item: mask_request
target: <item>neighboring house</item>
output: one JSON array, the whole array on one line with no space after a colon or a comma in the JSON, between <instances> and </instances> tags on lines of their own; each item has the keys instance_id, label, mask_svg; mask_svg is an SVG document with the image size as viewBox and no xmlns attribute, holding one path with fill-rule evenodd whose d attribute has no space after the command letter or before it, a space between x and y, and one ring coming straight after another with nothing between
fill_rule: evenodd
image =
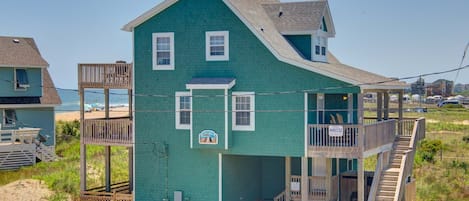
<instances>
[{"instance_id":1,"label":"neighboring house","mask_svg":"<svg viewBox=\"0 0 469 201\"><path fill-rule=\"evenodd\" d=\"M49 64L44 59L41 55L37 46L32 38L12 37L6 37L0 36L0 137L0 169L11 169L18 168L25 165L33 165L36 161L36 157L43 161L55 160L55 129L54 108L62 103L61 102L48 71Z\"/></svg>"},{"instance_id":2,"label":"neighboring house","mask_svg":"<svg viewBox=\"0 0 469 201\"><path fill-rule=\"evenodd\" d=\"M113 120L105 120L114 127L112 132L96 127L83 128L81 136L91 136L81 140L84 148L94 140L108 146L115 139L125 139L118 145L133 147L133 155L129 157L129 186L125 186L125 192L111 182L110 165L106 169L106 186L102 188L86 186L86 152L82 152L82 199L97 200L103 197L132 195L134 200L190 200L195 201L282 200L376 200L400 200L412 194L411 188L414 183L411 176L416 144L425 134L424 119L403 119L403 90L409 86L404 83L342 64L328 50L328 39L335 37L335 29L327 1L283 3L273 0L166 0L123 27L133 34L134 52L133 75L124 76L133 78L134 101L133 110L133 138L128 138L128 124L113 125ZM101 80L122 80L117 73L108 73L98 65L80 65L80 82L94 82L85 85L91 87L95 84L119 84ZM363 111L364 94L376 93L376 118L364 118ZM389 118L390 93L398 93L398 119ZM378 162L375 173L364 173L364 158L377 155ZM118 200L133 200L128 197Z\"/></svg>"},{"instance_id":3,"label":"neighboring house","mask_svg":"<svg viewBox=\"0 0 469 201\"><path fill-rule=\"evenodd\" d=\"M447 97L452 96L453 91L453 86L454 82L452 81L447 80L443 79L438 79L426 87L427 95L430 96L441 95L439 96Z\"/></svg>"}]
</instances>

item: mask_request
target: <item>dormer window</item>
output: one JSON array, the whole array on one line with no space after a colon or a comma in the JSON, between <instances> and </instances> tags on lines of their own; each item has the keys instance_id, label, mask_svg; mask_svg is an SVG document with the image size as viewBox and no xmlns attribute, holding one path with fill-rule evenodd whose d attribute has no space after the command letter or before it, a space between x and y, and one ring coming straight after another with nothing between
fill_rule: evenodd
<instances>
[{"instance_id":1,"label":"dormer window","mask_svg":"<svg viewBox=\"0 0 469 201\"><path fill-rule=\"evenodd\" d=\"M317 37L313 37L313 49L314 47L313 56L312 54L313 61L316 61L327 62L327 39L326 37L316 36Z\"/></svg>"}]
</instances>

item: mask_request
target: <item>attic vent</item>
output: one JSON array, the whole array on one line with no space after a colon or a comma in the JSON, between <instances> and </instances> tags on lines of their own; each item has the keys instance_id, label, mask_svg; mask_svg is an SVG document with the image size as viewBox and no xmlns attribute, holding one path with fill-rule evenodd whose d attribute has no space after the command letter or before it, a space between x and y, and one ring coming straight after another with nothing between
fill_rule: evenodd
<instances>
[{"instance_id":1,"label":"attic vent","mask_svg":"<svg viewBox=\"0 0 469 201\"><path fill-rule=\"evenodd\" d=\"M13 39L14 44L15 43L19 43L20 42L19 39Z\"/></svg>"}]
</instances>

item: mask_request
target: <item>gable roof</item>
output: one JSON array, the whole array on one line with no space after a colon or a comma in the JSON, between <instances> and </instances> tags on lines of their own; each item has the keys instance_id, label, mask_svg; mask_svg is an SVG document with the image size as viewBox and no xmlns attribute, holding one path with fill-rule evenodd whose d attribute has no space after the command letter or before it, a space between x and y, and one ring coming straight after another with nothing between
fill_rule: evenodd
<instances>
[{"instance_id":1,"label":"gable roof","mask_svg":"<svg viewBox=\"0 0 469 201\"><path fill-rule=\"evenodd\" d=\"M301 2L281 3L277 2L273 3L263 3L262 6L267 14L273 22L279 32L284 33L312 33L320 29L321 24L324 16L328 14L329 10L327 1L310 1L306 2ZM330 34L334 36L333 26L327 26L332 29Z\"/></svg>"},{"instance_id":2,"label":"gable roof","mask_svg":"<svg viewBox=\"0 0 469 201\"><path fill-rule=\"evenodd\" d=\"M16 37L12 37L0 36L0 67L42 67L44 68L50 66L47 62L41 55L34 41L34 39L30 38Z\"/></svg>"},{"instance_id":3,"label":"gable roof","mask_svg":"<svg viewBox=\"0 0 469 201\"><path fill-rule=\"evenodd\" d=\"M222 0L252 32L271 52L278 60L301 68L358 86L362 89L402 89L408 87L407 83L402 82L376 74L346 65L336 62L325 63L306 60L300 56L296 50L292 47L277 28L276 24L265 10L266 4L289 4L287 3L280 3L276 0ZM158 5L124 26L122 30L131 31L136 27L178 1L179 0L166 0ZM329 52L327 57L331 57ZM296 5L291 7L298 7Z\"/></svg>"},{"instance_id":4,"label":"gable roof","mask_svg":"<svg viewBox=\"0 0 469 201\"><path fill-rule=\"evenodd\" d=\"M43 85L42 83L43 94L41 98L40 99L40 104L49 105L59 105L61 104L61 100L59 95L58 94L54 84L48 71L48 69L43 69L43 74L42 72L43 78Z\"/></svg>"}]
</instances>

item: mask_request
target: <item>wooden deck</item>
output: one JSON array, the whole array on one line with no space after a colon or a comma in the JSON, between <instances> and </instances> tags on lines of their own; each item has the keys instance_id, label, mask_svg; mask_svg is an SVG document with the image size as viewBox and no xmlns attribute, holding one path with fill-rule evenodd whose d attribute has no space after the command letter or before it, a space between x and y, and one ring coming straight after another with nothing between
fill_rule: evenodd
<instances>
[{"instance_id":1,"label":"wooden deck","mask_svg":"<svg viewBox=\"0 0 469 201\"><path fill-rule=\"evenodd\" d=\"M116 183L112 185L111 186L111 192L105 192L105 187L103 186L89 189L80 193L80 200L83 201L131 201L133 200L133 196L131 192L129 190L129 183L130 182L126 181L124 182Z\"/></svg>"},{"instance_id":2,"label":"wooden deck","mask_svg":"<svg viewBox=\"0 0 469 201\"><path fill-rule=\"evenodd\" d=\"M132 122L129 118L117 118L113 119L85 119L83 122L83 128L82 137L83 143L87 144L104 145L132 146L133 141Z\"/></svg>"},{"instance_id":3,"label":"wooden deck","mask_svg":"<svg viewBox=\"0 0 469 201\"><path fill-rule=\"evenodd\" d=\"M391 120L379 121L365 121L368 123L363 125L355 124L314 124L308 125L308 157L345 158L351 158L366 157L387 150L391 150L394 139L397 134L405 135L412 132L411 125L413 126L414 119L401 120L401 124L398 123L398 120L390 119Z\"/></svg>"},{"instance_id":4,"label":"wooden deck","mask_svg":"<svg viewBox=\"0 0 469 201\"><path fill-rule=\"evenodd\" d=\"M79 88L89 88L128 89L132 89L132 64L122 63L115 63L111 64L78 64L78 80Z\"/></svg>"},{"instance_id":5,"label":"wooden deck","mask_svg":"<svg viewBox=\"0 0 469 201\"><path fill-rule=\"evenodd\" d=\"M31 144L38 135L40 130L42 129L38 128L19 128L21 129L4 130L0 130L0 147L1 145L22 144Z\"/></svg>"}]
</instances>

